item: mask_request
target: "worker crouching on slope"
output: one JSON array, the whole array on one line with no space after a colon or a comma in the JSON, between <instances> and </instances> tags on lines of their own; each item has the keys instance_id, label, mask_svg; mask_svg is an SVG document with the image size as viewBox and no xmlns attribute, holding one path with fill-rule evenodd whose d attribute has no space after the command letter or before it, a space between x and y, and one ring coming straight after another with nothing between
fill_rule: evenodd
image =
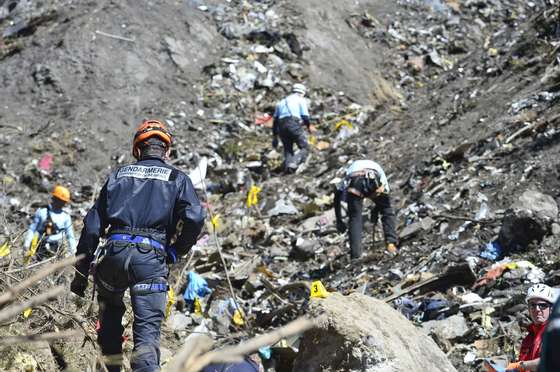
<instances>
[{"instance_id":1,"label":"worker crouching on slope","mask_svg":"<svg viewBox=\"0 0 560 372\"><path fill-rule=\"evenodd\" d=\"M396 220L395 213L392 207L389 193L390 189L385 173L379 164L370 160L356 160L345 171L345 178L337 187L334 197L334 201L337 229L341 233L345 232L347 227L343 220L341 210L341 201L345 200L348 206L349 222L349 239L351 251L351 258L359 258L362 254L362 239L363 221L362 214L364 198L370 198L374 204L371 214L373 224L376 225L380 213L387 250L392 254L397 254L397 237L395 229Z\"/></svg>"},{"instance_id":2,"label":"worker crouching on slope","mask_svg":"<svg viewBox=\"0 0 560 372\"><path fill-rule=\"evenodd\" d=\"M63 238L67 238L68 248L64 255L74 255L76 247L76 240L74 234L72 223L71 216L63 210L64 206L70 202L70 191L65 187L58 185L53 188L51 202L45 207L37 210L32 222L29 227L24 242L24 248L29 259L36 254L39 260L53 256L62 248L62 244Z\"/></svg>"},{"instance_id":3,"label":"worker crouching on slope","mask_svg":"<svg viewBox=\"0 0 560 372\"><path fill-rule=\"evenodd\" d=\"M203 225L205 214L189 177L179 170L165 163L169 155L172 139L164 124L156 120L146 120L137 128L133 143L133 154L138 162L122 167L111 173L94 205L84 219L84 226L76 253L88 256L76 265L77 272L70 290L82 297L86 288L88 271L101 236L105 236L107 230L107 243L96 258L95 281L98 287L98 294L100 327L98 338L103 354L119 357L122 351L122 335L124 330L121 323L125 308L123 301L124 292L129 288L134 316L133 333L134 346L131 366L133 371L158 371L160 358L160 328L165 313L168 269L166 262L173 263L178 255L184 254L194 245ZM169 244L179 221L183 221L183 227L174 244ZM112 365L109 371L120 371L119 365Z\"/></svg>"},{"instance_id":4,"label":"worker crouching on slope","mask_svg":"<svg viewBox=\"0 0 560 372\"><path fill-rule=\"evenodd\" d=\"M279 101L276 107L273 118L273 140L272 144L275 149L278 145L278 136L280 136L284 151L284 160L283 167L286 172L291 173L295 172L300 164L305 161L309 153L309 145L304 124L308 132L311 130L309 115L306 98L305 100L306 89L303 84L294 84L292 88L292 94ZM297 154L294 151L294 144L297 144L299 150Z\"/></svg>"}]
</instances>

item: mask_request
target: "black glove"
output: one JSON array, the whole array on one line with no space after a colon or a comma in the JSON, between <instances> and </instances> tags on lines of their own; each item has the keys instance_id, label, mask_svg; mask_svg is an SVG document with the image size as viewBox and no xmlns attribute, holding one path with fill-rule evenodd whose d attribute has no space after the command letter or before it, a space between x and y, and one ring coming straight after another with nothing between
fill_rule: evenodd
<instances>
[{"instance_id":1,"label":"black glove","mask_svg":"<svg viewBox=\"0 0 560 372\"><path fill-rule=\"evenodd\" d=\"M72 292L80 297L84 297L85 295L85 291L87 287L88 283L88 278L77 272L70 286L71 293Z\"/></svg>"},{"instance_id":2,"label":"black glove","mask_svg":"<svg viewBox=\"0 0 560 372\"><path fill-rule=\"evenodd\" d=\"M344 233L347 229L347 227L346 225L343 221L339 220L336 223L336 227L338 232L340 233Z\"/></svg>"},{"instance_id":3,"label":"black glove","mask_svg":"<svg viewBox=\"0 0 560 372\"><path fill-rule=\"evenodd\" d=\"M279 144L278 138L275 136L274 136L272 141L272 145L275 150L278 146Z\"/></svg>"}]
</instances>

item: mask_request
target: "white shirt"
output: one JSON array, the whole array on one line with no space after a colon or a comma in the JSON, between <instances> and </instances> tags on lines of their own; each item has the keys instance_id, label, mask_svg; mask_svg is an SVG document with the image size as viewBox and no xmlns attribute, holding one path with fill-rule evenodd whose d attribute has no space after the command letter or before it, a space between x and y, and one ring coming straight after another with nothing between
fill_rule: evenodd
<instances>
[{"instance_id":1,"label":"white shirt","mask_svg":"<svg viewBox=\"0 0 560 372\"><path fill-rule=\"evenodd\" d=\"M346 177L348 177L353 173L366 170L371 169L377 172L380 177L380 181L384 188L385 193L390 191L390 190L387 178L385 173L381 166L377 163L373 161L369 160L356 160L350 164L346 170Z\"/></svg>"}]
</instances>

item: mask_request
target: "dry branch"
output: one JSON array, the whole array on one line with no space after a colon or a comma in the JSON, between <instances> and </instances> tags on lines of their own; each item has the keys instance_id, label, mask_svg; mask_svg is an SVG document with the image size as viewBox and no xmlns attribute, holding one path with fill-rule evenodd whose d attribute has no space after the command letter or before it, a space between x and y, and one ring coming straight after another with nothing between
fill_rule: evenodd
<instances>
[{"instance_id":1,"label":"dry branch","mask_svg":"<svg viewBox=\"0 0 560 372\"><path fill-rule=\"evenodd\" d=\"M73 264L82 259L85 255L81 255L76 257L70 257L60 261L52 264L44 268L31 276L25 280L10 288L5 292L0 295L0 307L13 300L18 294L34 284L40 280L46 277L52 273L60 269L64 268Z\"/></svg>"},{"instance_id":2,"label":"dry branch","mask_svg":"<svg viewBox=\"0 0 560 372\"><path fill-rule=\"evenodd\" d=\"M521 135L536 128L537 126L541 124L542 123L536 122L535 123L528 125L520 129L511 135L505 140L505 144L507 144L511 142L516 138Z\"/></svg>"},{"instance_id":3,"label":"dry branch","mask_svg":"<svg viewBox=\"0 0 560 372\"><path fill-rule=\"evenodd\" d=\"M51 341L63 338L69 338L81 336L81 332L74 330L69 331L52 332L41 334L22 335L14 336L5 336L0 339L0 345L4 346L21 344L23 343L38 342L47 341Z\"/></svg>"},{"instance_id":4,"label":"dry branch","mask_svg":"<svg viewBox=\"0 0 560 372\"><path fill-rule=\"evenodd\" d=\"M0 322L3 322L20 313L26 309L32 307L39 305L49 300L57 297L65 291L65 288L61 286L52 289L44 293L25 301L21 303L14 304L0 311Z\"/></svg>"},{"instance_id":5,"label":"dry branch","mask_svg":"<svg viewBox=\"0 0 560 372\"><path fill-rule=\"evenodd\" d=\"M498 219L494 218L478 219L469 217L459 216L444 214L435 214L430 217L436 219L440 218L445 219L449 219L462 221L479 223L480 224L489 224L494 223L498 221Z\"/></svg>"},{"instance_id":6,"label":"dry branch","mask_svg":"<svg viewBox=\"0 0 560 372\"><path fill-rule=\"evenodd\" d=\"M184 345L182 349L180 350L176 361L172 361L175 368L169 368L169 372L192 372L201 370L204 367L213 363L228 363L242 360L244 356L253 352L264 346L273 344L284 338L292 336L308 330L314 326L314 322L305 318L300 318L282 327L249 340L238 345L225 347L218 350L208 352L199 356L192 357L190 352L193 348L193 344Z\"/></svg>"},{"instance_id":7,"label":"dry branch","mask_svg":"<svg viewBox=\"0 0 560 372\"><path fill-rule=\"evenodd\" d=\"M200 354L204 353L211 349L213 342L211 338L204 334L191 334L186 340L183 346L172 360L168 369L169 372L176 372L183 371L186 364L190 364L196 358L200 356Z\"/></svg>"},{"instance_id":8,"label":"dry branch","mask_svg":"<svg viewBox=\"0 0 560 372\"><path fill-rule=\"evenodd\" d=\"M108 33L98 30L96 30L95 33L99 35L115 39L130 42L135 42L135 39L125 37Z\"/></svg>"}]
</instances>

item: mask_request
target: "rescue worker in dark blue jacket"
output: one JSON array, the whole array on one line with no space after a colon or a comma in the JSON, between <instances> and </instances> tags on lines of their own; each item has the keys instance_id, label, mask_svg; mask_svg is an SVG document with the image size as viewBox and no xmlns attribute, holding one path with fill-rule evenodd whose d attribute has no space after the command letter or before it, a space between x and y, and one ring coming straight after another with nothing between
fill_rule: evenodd
<instances>
[{"instance_id":1,"label":"rescue worker in dark blue jacket","mask_svg":"<svg viewBox=\"0 0 560 372\"><path fill-rule=\"evenodd\" d=\"M94 278L98 291L100 329L97 335L103 355L114 356L108 360L118 360L122 351L122 336L124 329L121 323L125 310L123 295L129 289L134 316L133 333L134 348L131 363L133 371L159 371L160 352L159 348L161 323L164 318L168 287L167 283L168 269L167 264L175 261L177 256L185 254L194 245L203 225L205 214L188 176L163 161L169 156L172 139L164 124L156 120L146 120L137 128L133 143L133 154L138 162L120 168L111 173L94 205L87 213L77 249L77 254L85 254L87 258L76 264L77 272L70 289L79 296L84 296L91 261L96 261ZM96 251L100 237L106 237L107 243ZM109 366L109 371L120 371L120 363ZM182 231L175 231L179 221L183 222ZM178 233L173 244L172 239Z\"/></svg>"}]
</instances>

